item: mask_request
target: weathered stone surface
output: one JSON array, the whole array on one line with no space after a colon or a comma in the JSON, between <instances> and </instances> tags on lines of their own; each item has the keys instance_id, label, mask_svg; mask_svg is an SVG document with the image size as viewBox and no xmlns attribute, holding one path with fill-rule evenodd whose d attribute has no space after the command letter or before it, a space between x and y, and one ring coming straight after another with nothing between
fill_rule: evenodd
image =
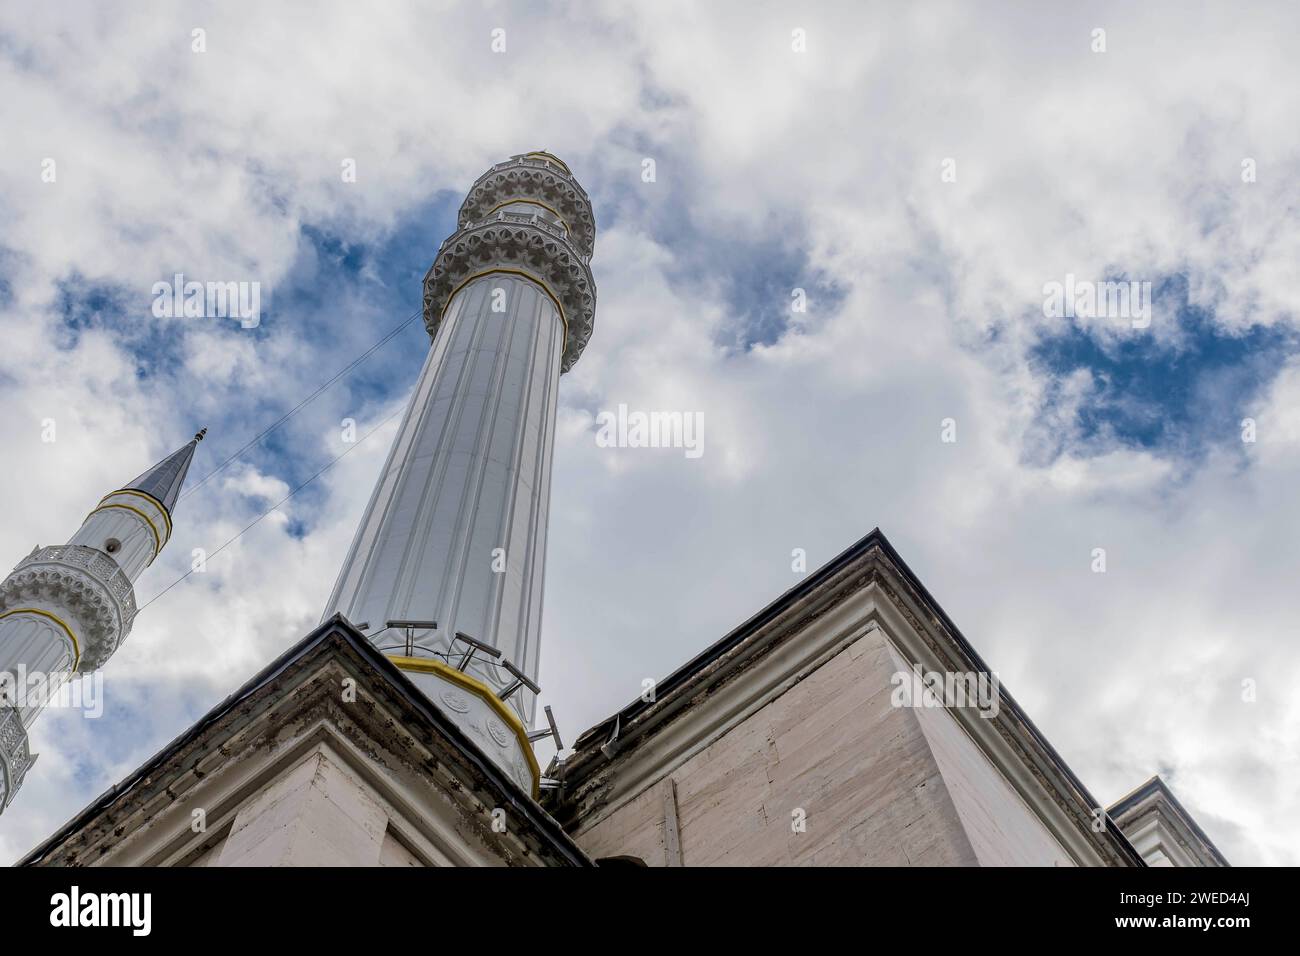
<instances>
[{"instance_id":1,"label":"weathered stone surface","mask_svg":"<svg viewBox=\"0 0 1300 956\"><path fill-rule=\"evenodd\" d=\"M919 708L914 711L942 774L964 828L981 866L1075 866L1066 851L944 708ZM901 658L894 654L894 662L903 670Z\"/></svg>"},{"instance_id":2,"label":"weathered stone surface","mask_svg":"<svg viewBox=\"0 0 1300 956\"><path fill-rule=\"evenodd\" d=\"M340 620L333 619L197 723L195 732L178 740L25 858L30 865L201 866L482 866L589 865L587 858L516 784L509 780L360 634ZM500 809L507 826L495 827Z\"/></svg>"},{"instance_id":3,"label":"weathered stone surface","mask_svg":"<svg viewBox=\"0 0 1300 956\"><path fill-rule=\"evenodd\" d=\"M895 669L880 631L871 632L674 770L684 865L860 865L971 864L978 862L914 711L890 706L890 677ZM656 791L647 791L580 834L578 843L594 857L634 854L657 866L665 861L663 805ZM807 828L796 833L794 816L801 811Z\"/></svg>"},{"instance_id":4,"label":"weathered stone surface","mask_svg":"<svg viewBox=\"0 0 1300 956\"><path fill-rule=\"evenodd\" d=\"M218 866L378 866L389 818L362 781L347 772L337 758L332 758L326 747L314 750L295 768L269 786L239 811L218 861Z\"/></svg>"},{"instance_id":5,"label":"weathered stone surface","mask_svg":"<svg viewBox=\"0 0 1300 956\"><path fill-rule=\"evenodd\" d=\"M1141 857L1112 821L1096 828L1096 802L877 530L660 682L654 699L633 702L580 736L564 768L563 785L547 800L552 813L594 858L636 855L655 866L671 858L661 794L665 779L674 785L684 865L1142 865ZM922 674L948 688L954 699L908 701L900 690ZM956 696L953 683L980 688L976 699Z\"/></svg>"}]
</instances>

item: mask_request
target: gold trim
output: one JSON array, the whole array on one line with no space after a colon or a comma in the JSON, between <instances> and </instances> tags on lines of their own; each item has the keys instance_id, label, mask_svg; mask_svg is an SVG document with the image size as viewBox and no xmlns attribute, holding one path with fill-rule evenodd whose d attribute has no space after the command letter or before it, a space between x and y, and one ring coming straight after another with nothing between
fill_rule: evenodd
<instances>
[{"instance_id":1,"label":"gold trim","mask_svg":"<svg viewBox=\"0 0 1300 956\"><path fill-rule=\"evenodd\" d=\"M487 211L484 215L489 215L499 209L511 204L532 204L551 212L558 219L571 239L574 231L561 214L553 207L539 200L527 198L518 198L516 199L509 199L497 204Z\"/></svg>"},{"instance_id":2,"label":"gold trim","mask_svg":"<svg viewBox=\"0 0 1300 956\"><path fill-rule=\"evenodd\" d=\"M156 527L148 515L138 509L126 504L116 503L111 503L106 505L101 505L93 510L88 517L98 512L115 508L130 511L140 516L149 526L155 538L156 546L154 554L149 563L153 561L161 551L163 543Z\"/></svg>"},{"instance_id":3,"label":"gold trim","mask_svg":"<svg viewBox=\"0 0 1300 956\"><path fill-rule=\"evenodd\" d=\"M157 498L146 492L136 489L119 489L101 499L100 504L116 495L134 495L142 498L157 507L163 516L167 529L167 540L169 541L173 528L170 515L167 509Z\"/></svg>"},{"instance_id":4,"label":"gold trim","mask_svg":"<svg viewBox=\"0 0 1300 956\"><path fill-rule=\"evenodd\" d=\"M526 158L542 158L554 162L564 170L568 175L573 176L572 171L564 162L554 155L544 151L535 151L524 154Z\"/></svg>"},{"instance_id":5,"label":"gold trim","mask_svg":"<svg viewBox=\"0 0 1300 956\"><path fill-rule=\"evenodd\" d=\"M0 613L0 620L13 615L27 613L48 618L60 626L71 640L74 650L74 660L72 669L75 673L79 665L81 653L80 646L75 634L67 623L52 613L38 608L16 608Z\"/></svg>"},{"instance_id":6,"label":"gold trim","mask_svg":"<svg viewBox=\"0 0 1300 956\"><path fill-rule=\"evenodd\" d=\"M399 669L422 673L431 673L459 686L485 700L515 733L530 767L534 781L533 793L534 799L538 796L541 772L523 723L519 716L512 710L483 682L440 661L428 658L419 658L393 655L388 657Z\"/></svg>"},{"instance_id":7,"label":"gold trim","mask_svg":"<svg viewBox=\"0 0 1300 956\"><path fill-rule=\"evenodd\" d=\"M446 304L438 316L440 324L457 293L466 287L470 282L485 276L498 273L516 275L529 280L540 286L557 308L564 330L564 342L562 346L567 344L569 325L563 307L554 293L544 281L531 274L518 269L502 268L494 268L473 274L465 279L454 288L448 296Z\"/></svg>"}]
</instances>

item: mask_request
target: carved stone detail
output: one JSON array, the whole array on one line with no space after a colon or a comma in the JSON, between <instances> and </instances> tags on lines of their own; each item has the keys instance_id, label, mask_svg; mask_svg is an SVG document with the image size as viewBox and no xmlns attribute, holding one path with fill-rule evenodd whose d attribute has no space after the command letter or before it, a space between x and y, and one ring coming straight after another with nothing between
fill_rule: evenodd
<instances>
[{"instance_id":1,"label":"carved stone detail","mask_svg":"<svg viewBox=\"0 0 1300 956\"><path fill-rule=\"evenodd\" d=\"M468 692L439 674L407 670L406 676L418 687L478 745L482 753L508 774L526 792L534 793L538 784L522 742L495 712L487 700L475 693Z\"/></svg>"},{"instance_id":2,"label":"carved stone detail","mask_svg":"<svg viewBox=\"0 0 1300 956\"><path fill-rule=\"evenodd\" d=\"M561 368L565 372L577 361L592 333L596 301L596 289L589 265L560 230L540 217L501 211L491 218L464 226L443 243L424 281L424 314L426 327L431 336L436 334L445 308L453 292L470 276L495 268L515 269L533 276L546 285L559 300L567 322L567 333Z\"/></svg>"},{"instance_id":3,"label":"carved stone detail","mask_svg":"<svg viewBox=\"0 0 1300 956\"><path fill-rule=\"evenodd\" d=\"M82 647L78 673L87 673L101 666L116 650L129 632L137 609L132 583L111 557L91 547L80 545L59 545L36 549L19 563L11 574L0 583L0 610L32 604L38 607L49 603L73 613L81 627L77 635Z\"/></svg>"},{"instance_id":4,"label":"carved stone detail","mask_svg":"<svg viewBox=\"0 0 1300 956\"><path fill-rule=\"evenodd\" d=\"M454 691L445 691L441 696L441 701L452 710L457 713L462 714L468 713L471 705L465 696Z\"/></svg>"},{"instance_id":5,"label":"carved stone detail","mask_svg":"<svg viewBox=\"0 0 1300 956\"><path fill-rule=\"evenodd\" d=\"M28 769L35 760L29 749L28 736L17 711L11 706L0 707L0 810L7 806L21 785Z\"/></svg>"},{"instance_id":6,"label":"carved stone detail","mask_svg":"<svg viewBox=\"0 0 1300 956\"><path fill-rule=\"evenodd\" d=\"M507 727L498 720L489 717L487 721L487 726L489 733L495 742L501 747L506 747L509 743L511 739L511 734Z\"/></svg>"},{"instance_id":7,"label":"carved stone detail","mask_svg":"<svg viewBox=\"0 0 1300 956\"><path fill-rule=\"evenodd\" d=\"M544 202L555 210L570 228L572 242L585 260L589 260L594 249L595 225L591 202L581 185L564 169L552 161L537 157L518 156L494 166L476 180L459 210L458 221L461 228L486 218L496 206L514 199L531 199Z\"/></svg>"}]
</instances>

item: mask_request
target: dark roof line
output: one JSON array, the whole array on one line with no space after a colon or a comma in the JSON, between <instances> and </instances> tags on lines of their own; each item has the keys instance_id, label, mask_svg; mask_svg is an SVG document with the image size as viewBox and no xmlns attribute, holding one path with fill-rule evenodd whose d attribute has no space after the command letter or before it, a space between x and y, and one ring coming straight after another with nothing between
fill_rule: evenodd
<instances>
[{"instance_id":1,"label":"dark roof line","mask_svg":"<svg viewBox=\"0 0 1300 956\"><path fill-rule=\"evenodd\" d=\"M866 552L873 544L881 544L892 553L892 549L878 526L865 536L713 644L686 662L656 684L655 699L661 698L688 681L699 671L740 644L754 632L777 617L798 600ZM616 721L624 725L652 706L654 702L639 697L630 704L580 735L575 744L577 751L597 739L603 742L607 738Z\"/></svg>"},{"instance_id":2,"label":"dark roof line","mask_svg":"<svg viewBox=\"0 0 1300 956\"><path fill-rule=\"evenodd\" d=\"M740 644L795 603L875 547L879 547L905 580L953 638L961 652L970 658L978 670L993 673L988 666L877 526L866 535L722 638L680 667L656 685L656 702L662 702L676 688L688 682L692 676ZM1000 691L1006 706L1061 773L1093 809L1101 806L1002 683ZM656 704L639 698L625 708L583 733L575 743L575 752L606 741L615 725L623 726ZM1124 834L1107 815L1108 828L1137 865L1143 867L1146 863Z\"/></svg>"},{"instance_id":3,"label":"dark roof line","mask_svg":"<svg viewBox=\"0 0 1300 956\"><path fill-rule=\"evenodd\" d=\"M1107 815L1118 817L1145 799L1154 791L1159 791L1178 813L1184 822L1198 839L1202 841L1215 857L1225 866L1231 865L1226 858L1199 825L1191 814L1186 810L1160 775L1156 774L1144 783L1107 809Z\"/></svg>"},{"instance_id":4,"label":"dark roof line","mask_svg":"<svg viewBox=\"0 0 1300 956\"><path fill-rule=\"evenodd\" d=\"M403 699L455 745L483 776L505 792L521 815L549 840L554 848L575 866L592 866L592 862L552 817L484 755L468 737L429 702L415 685L340 614L336 613L225 699L126 778L105 792L84 810L22 858L16 865L31 865L159 767L177 751L192 742L249 696L274 680L330 638L337 638L370 663L401 695Z\"/></svg>"}]
</instances>

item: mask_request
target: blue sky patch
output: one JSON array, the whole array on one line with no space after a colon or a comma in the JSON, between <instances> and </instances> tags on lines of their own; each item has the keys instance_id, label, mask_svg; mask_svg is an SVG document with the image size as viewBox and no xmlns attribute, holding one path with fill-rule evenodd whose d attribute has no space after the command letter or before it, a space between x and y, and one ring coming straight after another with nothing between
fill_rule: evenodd
<instances>
[{"instance_id":1,"label":"blue sky patch","mask_svg":"<svg viewBox=\"0 0 1300 956\"><path fill-rule=\"evenodd\" d=\"M1040 451L1049 462L1064 452L1103 454L1116 446L1150 451L1165 456L1197 460L1212 446L1240 446L1240 424L1298 346L1295 332L1280 326L1253 325L1239 331L1223 327L1212 310L1189 304L1186 278L1177 275L1155 284L1155 315L1174 315L1177 327L1171 330L1131 330L1113 338L1094 335L1087 321L1065 320L1062 332L1043 336L1028 353L1032 369L1049 380L1042 410L1050 417L1064 410L1065 380L1082 369L1090 374L1093 388L1072 414L1071 428L1055 430Z\"/></svg>"}]
</instances>

